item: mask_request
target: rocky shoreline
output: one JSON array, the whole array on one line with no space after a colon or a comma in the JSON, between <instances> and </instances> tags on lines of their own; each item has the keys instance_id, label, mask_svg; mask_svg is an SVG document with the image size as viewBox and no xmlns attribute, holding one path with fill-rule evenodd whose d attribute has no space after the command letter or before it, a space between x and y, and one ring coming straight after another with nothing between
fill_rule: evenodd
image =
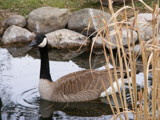
<instances>
[{"instance_id":1,"label":"rocky shoreline","mask_svg":"<svg viewBox=\"0 0 160 120\"><path fill-rule=\"evenodd\" d=\"M48 37L50 47L55 48L61 49L68 48L74 48L87 47L93 44L93 48L103 48L103 44L105 44L106 48L116 49L118 45L116 38L116 31L113 27L110 13L105 12L100 10L89 8L82 9L78 11L72 13L67 9L63 9L51 7L40 7L30 12L27 19L23 16L19 15L13 15L8 18L2 22L3 27L4 31L1 42L4 44L13 44L24 43L29 42L34 39L35 33L43 33ZM123 26L119 32L121 32L121 37L123 46L127 46L129 44L138 43L139 39L137 30L141 31L139 37L146 41L152 39L152 22L151 24L152 18L152 14L148 13L142 13L137 15L137 23L135 26L134 22L135 18L130 18L128 22L131 27L127 28ZM109 33L108 36L100 36L98 33L99 31L106 32L107 28ZM136 48L135 46L132 50L138 53L140 52L140 48L139 44L136 44ZM108 27L106 28L104 30L104 27Z\"/></svg>"}]
</instances>

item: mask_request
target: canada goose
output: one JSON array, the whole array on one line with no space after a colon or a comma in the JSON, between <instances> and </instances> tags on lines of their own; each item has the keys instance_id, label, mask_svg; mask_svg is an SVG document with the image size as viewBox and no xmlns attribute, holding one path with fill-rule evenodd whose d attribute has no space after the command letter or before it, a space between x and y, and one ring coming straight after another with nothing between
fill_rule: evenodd
<instances>
[{"instance_id":1,"label":"canada goose","mask_svg":"<svg viewBox=\"0 0 160 120\"><path fill-rule=\"evenodd\" d=\"M28 45L34 47L38 47L39 49L41 61L40 74L39 88L40 96L41 98L49 101L60 102L79 102L93 100L99 98L101 94L104 90L104 85L106 88L110 87L109 76L108 70L102 70L98 71L94 70L84 70L76 72L71 73L62 77L61 78L54 82L52 81L50 73L49 64L48 52L47 43L48 45L47 37L44 35L39 33L39 34L36 35L35 40L34 40ZM111 69L112 74L113 73L113 69Z\"/></svg>"}]
</instances>

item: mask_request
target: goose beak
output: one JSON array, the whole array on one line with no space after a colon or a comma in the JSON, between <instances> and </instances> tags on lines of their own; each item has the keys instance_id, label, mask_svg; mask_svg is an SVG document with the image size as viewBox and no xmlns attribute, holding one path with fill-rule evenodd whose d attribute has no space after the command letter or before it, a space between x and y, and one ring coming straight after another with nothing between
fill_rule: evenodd
<instances>
[{"instance_id":1,"label":"goose beak","mask_svg":"<svg viewBox=\"0 0 160 120\"><path fill-rule=\"evenodd\" d=\"M36 40L33 40L29 45L28 43L28 47L31 47L36 46L37 42L36 44Z\"/></svg>"}]
</instances>

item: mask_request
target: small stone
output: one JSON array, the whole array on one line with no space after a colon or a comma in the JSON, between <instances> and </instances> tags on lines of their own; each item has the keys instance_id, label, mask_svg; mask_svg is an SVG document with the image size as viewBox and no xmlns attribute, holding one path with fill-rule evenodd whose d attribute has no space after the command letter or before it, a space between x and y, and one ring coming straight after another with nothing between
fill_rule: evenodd
<instances>
[{"instance_id":1,"label":"small stone","mask_svg":"<svg viewBox=\"0 0 160 120\"><path fill-rule=\"evenodd\" d=\"M5 29L12 25L15 25L21 27L25 27L27 22L26 21L25 17L21 15L11 15L10 17L2 22L3 26Z\"/></svg>"}]
</instances>

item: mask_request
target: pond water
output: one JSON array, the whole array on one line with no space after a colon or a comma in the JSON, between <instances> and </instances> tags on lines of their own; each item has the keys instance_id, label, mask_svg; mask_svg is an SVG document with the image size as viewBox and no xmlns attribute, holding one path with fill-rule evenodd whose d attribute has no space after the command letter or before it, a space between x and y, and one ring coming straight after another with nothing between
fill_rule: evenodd
<instances>
[{"instance_id":1,"label":"pond water","mask_svg":"<svg viewBox=\"0 0 160 120\"><path fill-rule=\"evenodd\" d=\"M56 103L43 100L40 99L38 91L38 85L40 65L39 53L37 49L32 49L24 46L22 47L10 47L0 48L0 100L1 98L0 105L1 109L0 116L0 120L37 120L46 118L52 120L108 120L112 118L112 113L109 105L98 100L80 103ZM50 64L51 74L53 82L54 81L66 74L77 71L90 68L89 65L89 52L86 52L86 50L82 50L78 52L77 51L63 50L51 49L53 50L49 50ZM93 55L91 62L92 68L97 69L104 69L103 65L105 64L104 55ZM143 74L139 74L139 84L143 84ZM130 114L131 118L134 117Z\"/></svg>"},{"instance_id":2,"label":"pond water","mask_svg":"<svg viewBox=\"0 0 160 120\"><path fill-rule=\"evenodd\" d=\"M105 116L111 114L111 111L109 105L102 103L98 100L94 101L79 103L55 103L43 100L40 100L38 91L37 86L38 88L39 76L40 62L38 50L34 49L30 50L30 48L26 47L17 47L13 48L10 47L6 48L0 48L0 97L2 102L1 115L1 120L36 120L40 119L40 116L44 117L48 119L59 119L70 120L81 119L85 120L94 119L108 119L112 116ZM89 68L89 61L88 63L89 54L83 51L79 52L73 51L69 52L68 50L63 51L55 49L49 51L50 61L50 65L51 73L53 81L54 81L66 74L77 71ZM93 56L92 64L93 68L104 69L102 67L105 63L104 57L99 55L97 56Z\"/></svg>"}]
</instances>

